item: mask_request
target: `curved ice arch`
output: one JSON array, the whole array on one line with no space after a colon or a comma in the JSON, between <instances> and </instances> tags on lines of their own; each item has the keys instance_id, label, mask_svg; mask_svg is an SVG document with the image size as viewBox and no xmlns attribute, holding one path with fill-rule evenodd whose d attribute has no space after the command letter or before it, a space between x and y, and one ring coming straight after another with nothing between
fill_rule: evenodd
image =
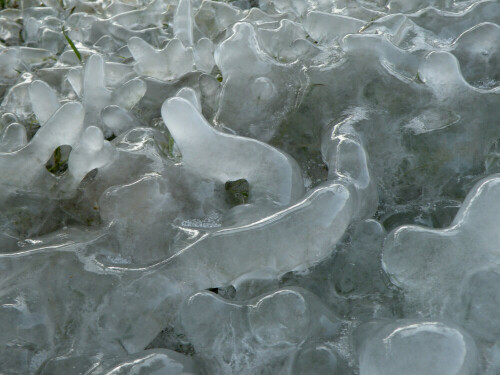
<instances>
[{"instance_id":1,"label":"curved ice arch","mask_svg":"<svg viewBox=\"0 0 500 375\"><path fill-rule=\"evenodd\" d=\"M84 125L84 110L82 104L75 102L71 102L64 105L55 112L38 131L28 144L19 150L9 153L4 153L0 154L0 173L2 176L1 182L5 187L16 188L29 187L40 174L45 172L45 164L57 147L63 145L69 145L73 147L77 144Z\"/></svg>"},{"instance_id":2,"label":"curved ice arch","mask_svg":"<svg viewBox=\"0 0 500 375\"><path fill-rule=\"evenodd\" d=\"M176 306L181 299L197 290L228 285L237 278L263 268L273 278L295 269L302 269L322 260L329 255L356 213L356 202L349 189L343 185L329 182L311 191L299 202L250 224L237 227L220 229L210 233L200 234L195 230L190 230L196 242L184 247L179 247L174 255L152 266L135 268L130 266L105 263L101 256L109 252L99 242L103 233L56 234L51 241L41 241L39 246L14 254L0 255L0 268L9 271L2 275L10 279L15 287L3 300L10 301L22 290L29 294L33 292L34 277L17 284L15 274L21 269L26 270L26 260L35 272L46 272L40 264L48 265L51 258L65 264L58 274L61 278L72 281L72 298L80 302L82 294L91 314L82 316L70 314L73 324L77 330L71 340L76 353L88 353L96 350L96 343L105 344L108 351L112 352L126 348L128 352L141 350L163 328L165 323L176 316ZM40 313L46 319L53 320L55 316L49 302L35 306L28 315L21 311L16 314L29 319L32 313ZM32 348L19 348L19 353L36 353L46 347L46 341L39 339ZM53 325L45 325L48 337L58 337ZM67 324L68 319L59 317L56 321L59 328ZM131 298L136 302L127 309L122 308ZM0 314L10 314L11 310L7 307L0 309ZM67 241L74 236L79 236L79 242ZM54 293L46 289L45 293Z\"/></svg>"},{"instance_id":3,"label":"curved ice arch","mask_svg":"<svg viewBox=\"0 0 500 375\"><path fill-rule=\"evenodd\" d=\"M268 199L277 204L283 206L295 201L303 195L303 184L300 169L292 158L266 144L256 140L219 132L210 125L199 112L199 105L194 105L188 100L178 97L166 100L162 107L162 117L181 152L183 163L204 176L213 178L222 183L243 178L247 179L250 185L250 203L264 199Z\"/></svg>"}]
</instances>

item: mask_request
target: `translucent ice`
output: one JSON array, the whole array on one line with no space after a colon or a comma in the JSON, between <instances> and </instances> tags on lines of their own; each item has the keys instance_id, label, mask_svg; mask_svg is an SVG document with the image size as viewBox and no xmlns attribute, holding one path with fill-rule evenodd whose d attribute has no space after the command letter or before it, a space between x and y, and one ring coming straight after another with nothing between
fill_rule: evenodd
<instances>
[{"instance_id":1,"label":"translucent ice","mask_svg":"<svg viewBox=\"0 0 500 375\"><path fill-rule=\"evenodd\" d=\"M450 227L440 230L414 226L403 226L390 233L385 243L383 255L383 266L394 284L402 288L409 301L435 316L442 314L454 316L461 308L456 306L462 284L465 279L486 266L498 265L497 231L493 220L497 215L497 204L500 194L500 177L494 176L478 183L465 200ZM482 278L478 276L472 279L474 284Z\"/></svg>"},{"instance_id":2,"label":"translucent ice","mask_svg":"<svg viewBox=\"0 0 500 375\"><path fill-rule=\"evenodd\" d=\"M139 124L138 120L133 117L129 112L120 107L116 105L111 105L104 108L101 112L101 118L102 120L109 130L111 130L115 135L120 134L130 129Z\"/></svg>"},{"instance_id":3,"label":"translucent ice","mask_svg":"<svg viewBox=\"0 0 500 375\"><path fill-rule=\"evenodd\" d=\"M74 148L71 153L68 161L69 175L67 176L69 185L65 188L69 189L76 188L85 176L88 173L94 169L103 167L103 166L112 162L116 152L114 148L104 137L102 132L97 126L89 126L83 133L78 143Z\"/></svg>"},{"instance_id":4,"label":"translucent ice","mask_svg":"<svg viewBox=\"0 0 500 375\"><path fill-rule=\"evenodd\" d=\"M220 229L204 235L170 259L172 269L182 270L183 277L195 279L207 287L216 287L228 284L239 277L262 269L275 277L294 269L305 269L330 255L334 246L343 234L353 215L352 198L347 188L339 184L325 184L308 193L302 200L282 210L277 211L250 224Z\"/></svg>"},{"instance_id":5,"label":"translucent ice","mask_svg":"<svg viewBox=\"0 0 500 375\"><path fill-rule=\"evenodd\" d=\"M77 371L91 375L116 375L133 374L154 375L158 374L187 375L195 375L199 373L196 365L187 357L170 350L160 349L143 351L127 356L118 356L103 359L98 357L72 356L62 356L48 361L42 365L40 375L58 375L70 372L73 373Z\"/></svg>"},{"instance_id":6,"label":"translucent ice","mask_svg":"<svg viewBox=\"0 0 500 375\"><path fill-rule=\"evenodd\" d=\"M11 79L16 77L18 73L17 74L16 69L20 63L19 53L17 49L11 48L5 48L0 50L0 73L2 80Z\"/></svg>"},{"instance_id":7,"label":"translucent ice","mask_svg":"<svg viewBox=\"0 0 500 375\"><path fill-rule=\"evenodd\" d=\"M139 79L133 79L125 83L113 91L109 90L105 85L105 67L103 58L98 55L92 55L88 60L86 64L83 79L81 95L86 114L86 124L99 126L102 123L100 118L102 109L109 105L116 105L128 110L134 107L144 95L146 91L146 86L144 82Z\"/></svg>"},{"instance_id":8,"label":"translucent ice","mask_svg":"<svg viewBox=\"0 0 500 375\"><path fill-rule=\"evenodd\" d=\"M112 361L107 365L101 363L95 368L88 372L89 375L121 375L130 374L153 375L159 374L178 375L194 375L199 374L197 367L191 359L173 351L167 350L160 350L149 350L128 356L128 358L117 361L111 365Z\"/></svg>"},{"instance_id":9,"label":"translucent ice","mask_svg":"<svg viewBox=\"0 0 500 375\"><path fill-rule=\"evenodd\" d=\"M500 276L498 267L487 267L470 275L465 282L461 294L460 317L467 329L475 335L487 341L492 342L498 341L498 336L500 333L500 320L498 317L498 310L500 306L500 298L498 286L500 281Z\"/></svg>"},{"instance_id":10,"label":"translucent ice","mask_svg":"<svg viewBox=\"0 0 500 375\"><path fill-rule=\"evenodd\" d=\"M323 136L322 143L322 153L323 159L329 168L329 178L344 181L348 186L352 185L357 195L356 199L358 206L357 211L360 217L368 217L372 215L378 202L377 194L371 174L368 158L360 139L358 135L352 126L351 121L357 118L356 114L352 114L348 118L328 129Z\"/></svg>"},{"instance_id":11,"label":"translucent ice","mask_svg":"<svg viewBox=\"0 0 500 375\"><path fill-rule=\"evenodd\" d=\"M12 123L6 127L1 140L0 147L0 151L5 153L17 151L26 145L27 139L26 131L25 127L18 123Z\"/></svg>"},{"instance_id":12,"label":"translucent ice","mask_svg":"<svg viewBox=\"0 0 500 375\"><path fill-rule=\"evenodd\" d=\"M203 34L211 39L213 39L233 24L243 18L242 12L240 10L225 3L216 1L207 0L202 2L200 7L196 13L195 18L197 24Z\"/></svg>"},{"instance_id":13,"label":"translucent ice","mask_svg":"<svg viewBox=\"0 0 500 375\"><path fill-rule=\"evenodd\" d=\"M179 39L185 46L192 46L194 42L193 35L193 13L191 4L191 0L180 0L177 6L173 24L174 32L175 37Z\"/></svg>"},{"instance_id":14,"label":"translucent ice","mask_svg":"<svg viewBox=\"0 0 500 375\"><path fill-rule=\"evenodd\" d=\"M331 41L337 38L341 38L348 34L356 33L361 29L365 22L354 18L314 11L308 13L304 25L306 30L313 39L319 41Z\"/></svg>"},{"instance_id":15,"label":"translucent ice","mask_svg":"<svg viewBox=\"0 0 500 375\"><path fill-rule=\"evenodd\" d=\"M303 184L299 169L295 161L285 154L259 141L222 133L216 130L207 122L190 101L178 97L167 100L162 107L162 115L165 123L176 142L182 154L184 163L194 170L207 177L213 178L223 184L227 181L245 178L251 185L250 202L256 202L263 199L269 200L279 205L285 205L297 200L303 194Z\"/></svg>"},{"instance_id":16,"label":"translucent ice","mask_svg":"<svg viewBox=\"0 0 500 375\"><path fill-rule=\"evenodd\" d=\"M334 335L341 325L341 321L328 311L314 294L299 288L287 288L257 297L243 304L226 301L210 292L200 292L189 298L181 312L181 321L186 331L187 336L193 344L198 355L208 361L211 371L224 374L248 374L263 370L263 367L271 367L282 358L295 352L308 338L325 339ZM301 352L297 361L296 367L300 366L302 361L307 361L308 352Z\"/></svg>"},{"instance_id":17,"label":"translucent ice","mask_svg":"<svg viewBox=\"0 0 500 375\"><path fill-rule=\"evenodd\" d=\"M155 78L162 80L170 80L177 79L193 70L194 64L194 59L192 47L185 47L179 39L173 39L161 50L157 50L140 38L134 37L128 41L128 46L132 55L136 61L135 69L138 74Z\"/></svg>"},{"instance_id":18,"label":"translucent ice","mask_svg":"<svg viewBox=\"0 0 500 375\"><path fill-rule=\"evenodd\" d=\"M500 210L499 43L500 2L496 0L110 0L0 0L0 297L0 373L5 375L220 374L279 375L329 374L344 375L498 375L500 371L500 264L497 223Z\"/></svg>"},{"instance_id":19,"label":"translucent ice","mask_svg":"<svg viewBox=\"0 0 500 375\"><path fill-rule=\"evenodd\" d=\"M84 115L83 108L79 103L74 102L72 103L67 103L57 110L54 114L36 134L30 142L24 147L14 152L1 154L0 173L2 176L2 184L6 187L10 186L19 188L30 186L33 182L41 173L45 172L45 164L51 155L58 146L65 145L75 146L83 129L83 119Z\"/></svg>"},{"instance_id":20,"label":"translucent ice","mask_svg":"<svg viewBox=\"0 0 500 375\"><path fill-rule=\"evenodd\" d=\"M500 78L500 74L497 67L498 55L498 39L500 35L500 28L497 24L489 23L482 23L468 30L459 37L455 43L456 45L453 51L454 55L459 59L461 71L467 81L472 84L488 88L497 85Z\"/></svg>"},{"instance_id":21,"label":"translucent ice","mask_svg":"<svg viewBox=\"0 0 500 375\"><path fill-rule=\"evenodd\" d=\"M54 90L46 83L42 81L37 80L32 82L29 88L29 94L31 102L33 107L33 111L41 124L45 123L56 111L60 106L59 101Z\"/></svg>"},{"instance_id":22,"label":"translucent ice","mask_svg":"<svg viewBox=\"0 0 500 375\"><path fill-rule=\"evenodd\" d=\"M342 373L343 369L341 364L334 350L327 345L312 342L311 344L305 345L298 351L294 357L288 374L293 375L312 374L310 375L331 374Z\"/></svg>"},{"instance_id":23,"label":"translucent ice","mask_svg":"<svg viewBox=\"0 0 500 375\"><path fill-rule=\"evenodd\" d=\"M371 323L359 329L366 331L358 333L362 335L362 342L358 348L360 371L360 375L398 375L402 374L413 375L427 374L432 375L474 375L478 367L477 349L474 342L469 335L457 327L444 324L440 322L433 322L413 320L401 320L396 322L384 323Z\"/></svg>"},{"instance_id":24,"label":"translucent ice","mask_svg":"<svg viewBox=\"0 0 500 375\"><path fill-rule=\"evenodd\" d=\"M222 74L223 80L223 87L220 99L220 106L215 120L233 129L242 135L249 136L265 141L269 140L274 134L283 116L294 108L299 98L305 79L300 68L300 64L284 64L277 62L264 54L259 45L255 31L252 25L247 23L238 23L233 28L233 34L216 49L215 60ZM246 103L242 107L241 103Z\"/></svg>"}]
</instances>

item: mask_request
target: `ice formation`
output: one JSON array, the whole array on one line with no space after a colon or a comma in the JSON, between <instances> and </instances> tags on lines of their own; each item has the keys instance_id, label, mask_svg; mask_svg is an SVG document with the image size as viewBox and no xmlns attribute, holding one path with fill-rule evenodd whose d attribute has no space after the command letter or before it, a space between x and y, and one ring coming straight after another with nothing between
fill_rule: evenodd
<instances>
[{"instance_id":1,"label":"ice formation","mask_svg":"<svg viewBox=\"0 0 500 375\"><path fill-rule=\"evenodd\" d=\"M500 77L500 3L496 0L126 0L0 0L0 373L8 375L128 374L207 375L498 375L500 371L500 240L497 219L500 213L500 130L497 126Z\"/></svg>"}]
</instances>

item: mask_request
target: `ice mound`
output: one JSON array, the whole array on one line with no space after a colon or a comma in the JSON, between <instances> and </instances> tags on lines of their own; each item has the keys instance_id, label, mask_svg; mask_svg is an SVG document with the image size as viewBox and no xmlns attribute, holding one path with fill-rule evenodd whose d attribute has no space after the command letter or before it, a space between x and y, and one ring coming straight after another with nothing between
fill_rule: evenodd
<instances>
[{"instance_id":1,"label":"ice mound","mask_svg":"<svg viewBox=\"0 0 500 375\"><path fill-rule=\"evenodd\" d=\"M352 0L108 0L104 1L0 0L0 358L1 375L129 374L254 375L498 375L500 371L500 268L498 219L500 198L499 57L500 3L495 0Z\"/></svg>"},{"instance_id":2,"label":"ice mound","mask_svg":"<svg viewBox=\"0 0 500 375\"><path fill-rule=\"evenodd\" d=\"M303 195L304 187L300 170L296 162L289 156L261 142L218 132L206 121L192 102L197 99L188 100L180 97L167 100L162 107L162 117L170 133L173 137L182 155L183 163L195 171L209 178L222 182L244 178L248 181L251 187L250 196L250 202L257 202L261 200L268 200L279 205L286 205L295 201Z\"/></svg>"},{"instance_id":3,"label":"ice mound","mask_svg":"<svg viewBox=\"0 0 500 375\"><path fill-rule=\"evenodd\" d=\"M377 375L382 374L387 375L406 374L410 375L429 374L475 374L477 370L477 350L473 340L465 333L458 328L440 322L407 320L392 322L369 323L368 327L360 327L359 339L364 339L359 348L360 375L366 374Z\"/></svg>"},{"instance_id":4,"label":"ice mound","mask_svg":"<svg viewBox=\"0 0 500 375\"><path fill-rule=\"evenodd\" d=\"M325 308L316 296L299 288L289 288L275 291L242 304L235 304L224 300L210 292L201 292L189 297L181 313L181 318L187 337L193 344L198 355L209 363L209 371L214 373L231 374L238 373L247 374L265 370L261 367L280 367L278 363L284 359L288 363L283 367L284 373L293 374L299 366L305 366L311 357L320 357L319 363L324 365L327 371L336 371L337 359L334 351L324 347L312 347L306 344L302 350L302 344L310 340L325 340L335 335L341 326L341 321ZM321 358L326 355L328 359L326 361ZM299 356L294 360L299 363L293 363L294 356Z\"/></svg>"},{"instance_id":5,"label":"ice mound","mask_svg":"<svg viewBox=\"0 0 500 375\"><path fill-rule=\"evenodd\" d=\"M487 340L494 340L495 321L490 310L497 303L492 290L487 292L490 298L486 297L483 291L478 290L478 282L482 279L481 286L487 288L495 278L495 269L498 265L498 248L496 244L497 233L490 221L497 212L495 204L500 193L498 176L493 176L481 182L470 192L449 228L441 229L430 229L414 226L403 226L391 233L386 240L382 259L384 268L394 284L403 289L409 301L407 306L434 317L450 317L464 324L472 324L475 328L471 333Z\"/></svg>"}]
</instances>

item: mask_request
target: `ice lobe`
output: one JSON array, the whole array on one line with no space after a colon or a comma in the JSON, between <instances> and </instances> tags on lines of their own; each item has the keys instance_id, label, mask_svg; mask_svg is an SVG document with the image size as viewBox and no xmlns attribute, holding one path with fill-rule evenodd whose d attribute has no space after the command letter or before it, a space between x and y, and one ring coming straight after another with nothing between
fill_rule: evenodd
<instances>
[{"instance_id":1,"label":"ice lobe","mask_svg":"<svg viewBox=\"0 0 500 375\"><path fill-rule=\"evenodd\" d=\"M233 24L241 20L244 16L243 12L236 8L226 3L217 1L205 0L201 4L195 15L195 20L198 27L204 35L213 40Z\"/></svg>"},{"instance_id":2,"label":"ice lobe","mask_svg":"<svg viewBox=\"0 0 500 375\"><path fill-rule=\"evenodd\" d=\"M200 114L202 112L202 108L201 101L199 95L196 91L191 88L187 87L184 87L177 92L175 96L178 97L182 98L190 102L196 109Z\"/></svg>"},{"instance_id":3,"label":"ice lobe","mask_svg":"<svg viewBox=\"0 0 500 375\"><path fill-rule=\"evenodd\" d=\"M83 129L83 124L84 112L81 103L72 102L64 105L55 112L54 114L36 134L30 142L24 147L14 152L1 154L0 173L2 176L2 183L4 186L29 187L38 176L45 171L45 164L51 155L58 146L65 145L75 146Z\"/></svg>"},{"instance_id":4,"label":"ice lobe","mask_svg":"<svg viewBox=\"0 0 500 375\"><path fill-rule=\"evenodd\" d=\"M357 206L355 210L357 218L361 218L370 217L375 211L378 204L378 199L377 190L372 178L369 163L368 157L357 133L352 126L356 118L356 114L352 114L339 123L327 128L326 132L323 134L321 149L323 160L329 168L328 176L330 180L341 182L353 187L354 200Z\"/></svg>"},{"instance_id":5,"label":"ice lobe","mask_svg":"<svg viewBox=\"0 0 500 375\"><path fill-rule=\"evenodd\" d=\"M11 48L4 48L0 50L0 74L2 78L2 81L15 78L17 75L16 69L19 65L21 61L20 60L19 53L17 49Z\"/></svg>"},{"instance_id":6,"label":"ice lobe","mask_svg":"<svg viewBox=\"0 0 500 375\"><path fill-rule=\"evenodd\" d=\"M162 116L165 123L182 153L183 163L204 176L212 178L222 183L233 180L244 178L250 183L250 202L255 202L263 199L268 200L282 206L294 202L303 195L303 183L299 167L292 158L272 147L259 141L223 133L216 130L208 123L191 102L180 97L176 97L166 101L162 107Z\"/></svg>"},{"instance_id":7,"label":"ice lobe","mask_svg":"<svg viewBox=\"0 0 500 375\"><path fill-rule=\"evenodd\" d=\"M321 341L333 336L340 328L342 322L326 308L315 295L301 288L285 288L257 297L243 303L227 301L210 292L200 292L188 298L181 311L181 321L189 339L193 344L198 355L209 363L211 372L224 374L249 374L273 365L280 360L297 352L301 345L310 339ZM306 357L306 351L301 356Z\"/></svg>"},{"instance_id":8,"label":"ice lobe","mask_svg":"<svg viewBox=\"0 0 500 375\"><path fill-rule=\"evenodd\" d=\"M344 370L341 362L336 354L334 349L324 343L312 342L302 346L293 359L288 372L285 372L286 375L300 375L307 374L312 375L335 374L342 374Z\"/></svg>"},{"instance_id":9,"label":"ice lobe","mask_svg":"<svg viewBox=\"0 0 500 375\"><path fill-rule=\"evenodd\" d=\"M102 127L101 112L104 108L110 105L116 105L121 107L126 110L130 110L139 102L146 92L146 85L142 80L135 78L124 83L112 91L106 87L104 59L100 55L94 54L88 60L85 66L81 89L78 81L78 77L74 77L68 81L72 83L76 93L81 97L82 103L85 109L85 122L87 126L93 125Z\"/></svg>"},{"instance_id":10,"label":"ice lobe","mask_svg":"<svg viewBox=\"0 0 500 375\"><path fill-rule=\"evenodd\" d=\"M136 119L127 111L120 107L116 105L111 105L104 108L101 113L101 118L103 122L115 135L124 133L125 131L129 130L141 123Z\"/></svg>"},{"instance_id":11,"label":"ice lobe","mask_svg":"<svg viewBox=\"0 0 500 375\"><path fill-rule=\"evenodd\" d=\"M71 190L77 187L87 173L94 169L102 167L110 163L116 155L116 151L112 145L105 139L102 132L97 126L89 126L83 133L78 143L71 152L68 162L69 174L65 176L69 184L66 188Z\"/></svg>"},{"instance_id":12,"label":"ice lobe","mask_svg":"<svg viewBox=\"0 0 500 375\"><path fill-rule=\"evenodd\" d=\"M348 34L353 34L358 32L363 26L364 22L355 18L315 11L312 11L308 13L304 23L304 27L309 34L314 40L324 42L331 42Z\"/></svg>"},{"instance_id":13,"label":"ice lobe","mask_svg":"<svg viewBox=\"0 0 500 375\"><path fill-rule=\"evenodd\" d=\"M153 375L163 374L174 375L195 375L199 374L198 366L189 358L172 350L162 349L155 349L153 350L147 350L128 355L101 358L97 356L63 356L52 359L44 363L38 373L41 375L50 375L68 373L84 373L90 375L123 375L130 374Z\"/></svg>"},{"instance_id":14,"label":"ice lobe","mask_svg":"<svg viewBox=\"0 0 500 375\"><path fill-rule=\"evenodd\" d=\"M194 67L194 57L192 47L185 47L179 39L171 39L163 49L157 50L140 38L136 37L132 37L128 42L128 47L137 64L133 67L137 73L144 76L149 76L157 79L166 81L176 79L192 71Z\"/></svg>"},{"instance_id":15,"label":"ice lobe","mask_svg":"<svg viewBox=\"0 0 500 375\"><path fill-rule=\"evenodd\" d=\"M469 84L464 80L460 70L460 66L458 61L455 56L448 52L433 52L428 55L419 68L419 73L421 78L424 83L432 88L437 98L444 101L451 97L456 93L460 93L464 91L468 90Z\"/></svg>"},{"instance_id":16,"label":"ice lobe","mask_svg":"<svg viewBox=\"0 0 500 375\"><path fill-rule=\"evenodd\" d=\"M466 198L450 227L440 230L414 226L403 226L392 232L386 240L382 257L384 269L393 283L404 290L410 309L421 309L432 316L438 317L443 315L463 321L467 317L466 309L471 308L464 302L472 298L484 299L480 294L475 297L470 294L470 290L477 289L478 282L494 278L494 273L472 275L488 267L498 267L500 260L498 249L498 231L494 219L498 217L500 197L500 177L495 175L478 183ZM485 305L484 315L476 313L472 319L477 330L481 337L486 330L495 330L500 321L496 319L490 320L489 306ZM465 292L465 300L459 296ZM484 288L491 284L485 281ZM462 292L462 287L469 291ZM486 338L492 337L486 333ZM495 303L493 298L490 303Z\"/></svg>"},{"instance_id":17,"label":"ice lobe","mask_svg":"<svg viewBox=\"0 0 500 375\"><path fill-rule=\"evenodd\" d=\"M176 11L174 18L173 28L175 37L179 39L185 46L192 46L194 42L193 35L193 13L192 9L191 0L180 0L177 6Z\"/></svg>"},{"instance_id":18,"label":"ice lobe","mask_svg":"<svg viewBox=\"0 0 500 375\"><path fill-rule=\"evenodd\" d=\"M465 32L457 38L453 52L460 62L460 67L465 79L471 84L488 88L497 85L500 79L500 73L498 69L499 58L499 50L500 26L492 23L481 23Z\"/></svg>"},{"instance_id":19,"label":"ice lobe","mask_svg":"<svg viewBox=\"0 0 500 375\"><path fill-rule=\"evenodd\" d=\"M272 137L285 115L295 107L300 98L301 91L306 80L299 63L291 64L280 63L264 53L260 47L254 27L250 24L242 22L233 26L233 35L220 44L215 53L215 61L222 74L223 80L223 86L220 98L220 106L216 116L216 122L226 125L242 135L256 138L263 141L267 141Z\"/></svg>"},{"instance_id":20,"label":"ice lobe","mask_svg":"<svg viewBox=\"0 0 500 375\"><path fill-rule=\"evenodd\" d=\"M308 55L315 55L316 49L313 44L306 40L307 36L306 32L300 24L286 19L280 20L279 27L274 29L260 28L256 30L258 39L261 46L267 54L282 63L290 63L303 58Z\"/></svg>"},{"instance_id":21,"label":"ice lobe","mask_svg":"<svg viewBox=\"0 0 500 375\"><path fill-rule=\"evenodd\" d=\"M488 342L496 342L500 334L500 320L498 317L498 313L500 306L500 294L498 286L500 282L500 267L496 266L485 266L485 268L473 273L466 279L461 292L461 299L460 303L461 309L459 313L461 320L466 328L475 336L480 338Z\"/></svg>"},{"instance_id":22,"label":"ice lobe","mask_svg":"<svg viewBox=\"0 0 500 375\"><path fill-rule=\"evenodd\" d=\"M17 151L23 147L27 144L27 136L25 127L18 123L10 123L5 129L2 138L0 142L0 152L5 153Z\"/></svg>"},{"instance_id":23,"label":"ice lobe","mask_svg":"<svg viewBox=\"0 0 500 375\"><path fill-rule=\"evenodd\" d=\"M29 96L32 104L33 110L37 118L42 125L53 115L60 106L59 100L58 100L55 92L48 84L43 81L36 80L31 83L29 90Z\"/></svg>"},{"instance_id":24,"label":"ice lobe","mask_svg":"<svg viewBox=\"0 0 500 375\"><path fill-rule=\"evenodd\" d=\"M172 272L177 273L176 268L184 278L196 280L206 287L216 287L229 284L239 277L262 269L271 276L276 277L294 269L304 269L322 260L333 251L333 247L341 237L349 224L353 214L352 199L348 189L340 184L325 184L306 194L302 200L282 210L278 211L249 224L220 229L202 236L198 240L181 251L169 261ZM217 254L216 259L212 254Z\"/></svg>"},{"instance_id":25,"label":"ice lobe","mask_svg":"<svg viewBox=\"0 0 500 375\"><path fill-rule=\"evenodd\" d=\"M372 322L359 329L358 337L362 342L358 348L360 375L420 375L424 374L433 375L475 375L478 367L478 357L475 343L467 333L455 326L433 321L405 320L401 320L393 322Z\"/></svg>"},{"instance_id":26,"label":"ice lobe","mask_svg":"<svg viewBox=\"0 0 500 375\"><path fill-rule=\"evenodd\" d=\"M111 225L110 232L116 235L117 240L120 245L120 256L132 264L149 264L167 259L176 253L179 249L173 245L172 239L179 235L178 224L186 221L206 218L216 208L222 204L221 199L214 198L214 182L193 175L180 166L166 170L162 173L155 173L149 174L129 183L107 189L101 197L99 201L101 216L103 220ZM216 221L213 226L219 228ZM132 238L127 237L132 234Z\"/></svg>"}]
</instances>

